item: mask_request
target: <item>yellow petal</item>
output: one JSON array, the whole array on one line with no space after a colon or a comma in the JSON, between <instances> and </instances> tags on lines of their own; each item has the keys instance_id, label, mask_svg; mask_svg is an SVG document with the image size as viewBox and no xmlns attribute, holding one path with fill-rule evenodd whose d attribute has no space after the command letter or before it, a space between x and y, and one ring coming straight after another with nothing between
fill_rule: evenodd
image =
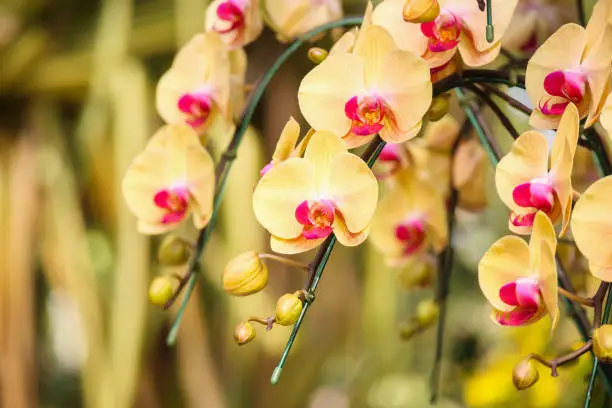
<instances>
[{"instance_id":1,"label":"yellow petal","mask_svg":"<svg viewBox=\"0 0 612 408\"><path fill-rule=\"evenodd\" d=\"M612 282L612 266L606 267L598 266L591 262L589 262L589 269L592 275L596 278L606 282Z\"/></svg>"},{"instance_id":2,"label":"yellow petal","mask_svg":"<svg viewBox=\"0 0 612 408\"><path fill-rule=\"evenodd\" d=\"M602 39L607 34L606 31L607 27L612 21L612 2L606 0L601 1L597 1L593 7L593 8L590 18L586 27L586 45L584 53L585 56L592 52L593 48L598 46Z\"/></svg>"},{"instance_id":3,"label":"yellow petal","mask_svg":"<svg viewBox=\"0 0 612 408\"><path fill-rule=\"evenodd\" d=\"M459 144L453 162L453 181L455 188L460 189L464 188L472 179L476 171L486 157L484 152L480 144L476 138L472 138Z\"/></svg>"},{"instance_id":4,"label":"yellow petal","mask_svg":"<svg viewBox=\"0 0 612 408\"><path fill-rule=\"evenodd\" d=\"M504 48L510 51L522 53L522 47L529 42L534 35L537 35L538 22L540 19L539 10L533 9L531 10L521 10L521 12L516 12L511 20L508 28L502 39L502 44Z\"/></svg>"},{"instance_id":5,"label":"yellow petal","mask_svg":"<svg viewBox=\"0 0 612 408\"><path fill-rule=\"evenodd\" d=\"M382 197L377 206L371 225L371 229L370 238L373 245L381 252L387 256L397 258L403 255L404 247L400 241L396 238L395 231L396 226L404 220L413 210L410 199L400 187L396 186L389 189Z\"/></svg>"},{"instance_id":6,"label":"yellow petal","mask_svg":"<svg viewBox=\"0 0 612 408\"><path fill-rule=\"evenodd\" d=\"M354 47L356 41L357 35L357 29L353 29L344 33L334 44L330 49L328 56L332 56L338 54L348 53L352 51Z\"/></svg>"},{"instance_id":7,"label":"yellow petal","mask_svg":"<svg viewBox=\"0 0 612 408\"><path fill-rule=\"evenodd\" d=\"M428 227L428 237L435 252L441 252L446 246L448 241L447 218L447 212L444 197L433 186L422 181L415 177L409 185L408 195L413 198L413 207L416 212L423 214Z\"/></svg>"},{"instance_id":8,"label":"yellow petal","mask_svg":"<svg viewBox=\"0 0 612 408\"><path fill-rule=\"evenodd\" d=\"M612 70L612 26L606 24L602 29L599 40L594 44L587 43L588 51L586 51L581 65L587 77L589 92L589 113L584 127L590 127L597 119L603 105L603 100L606 96L609 90L610 77ZM587 29L587 36L589 34Z\"/></svg>"},{"instance_id":9,"label":"yellow petal","mask_svg":"<svg viewBox=\"0 0 612 408\"><path fill-rule=\"evenodd\" d=\"M271 19L274 27L285 41L290 40L316 27L341 18L342 16L342 9L340 0L334 0L323 2L318 2L311 0L294 1L276 0L266 0L264 3L268 15Z\"/></svg>"},{"instance_id":10,"label":"yellow petal","mask_svg":"<svg viewBox=\"0 0 612 408\"><path fill-rule=\"evenodd\" d=\"M348 133L351 123L344 111L345 105L349 99L360 94L364 91L364 75L365 69L363 61L358 56L351 54L340 54L329 57L319 65L314 68L303 78L298 93L298 99L301 111L304 117L315 130L328 130L340 137Z\"/></svg>"},{"instance_id":11,"label":"yellow petal","mask_svg":"<svg viewBox=\"0 0 612 408\"><path fill-rule=\"evenodd\" d=\"M518 208L514 202L512 194L515 187L523 183L528 182L537 177L543 177L547 175L548 165L548 145L545 137L540 133L533 131L528 131L519 136L513 143L511 151L501 159L496 168L495 182L498 194L500 198L510 209L514 210Z\"/></svg>"},{"instance_id":12,"label":"yellow petal","mask_svg":"<svg viewBox=\"0 0 612 408\"><path fill-rule=\"evenodd\" d=\"M580 250L590 262L603 268L608 268L612 267L612 248L609 241L612 236L612 212L610 209L609 198L612 197L612 175L599 180L589 187L582 195L575 205L572 216L571 225L572 232L577 245Z\"/></svg>"},{"instance_id":13,"label":"yellow petal","mask_svg":"<svg viewBox=\"0 0 612 408\"><path fill-rule=\"evenodd\" d=\"M271 249L275 252L283 254L295 254L305 252L313 249L319 246L325 240L324 238L318 239L313 239L309 240L305 238L301 235L296 238L292 239L285 239L281 238L271 235L270 240Z\"/></svg>"},{"instance_id":14,"label":"yellow petal","mask_svg":"<svg viewBox=\"0 0 612 408\"><path fill-rule=\"evenodd\" d=\"M240 48L231 51L229 54L230 68L230 93L229 106L231 110L233 120L238 120L244 105L245 99L245 77L247 65L247 57L244 49Z\"/></svg>"},{"instance_id":15,"label":"yellow petal","mask_svg":"<svg viewBox=\"0 0 612 408\"><path fill-rule=\"evenodd\" d=\"M314 168L314 181L318 193L324 196L330 194L330 183L332 178L336 176L332 171L332 163L339 155L348 152L340 139L328 131L317 131L311 137L311 139L306 148L304 158L311 162Z\"/></svg>"},{"instance_id":16,"label":"yellow petal","mask_svg":"<svg viewBox=\"0 0 612 408\"><path fill-rule=\"evenodd\" d=\"M428 124L424 132L423 139L427 147L441 151L450 152L451 148L459 134L460 126L456 119L451 115L446 114L443 118L438 121L434 122Z\"/></svg>"},{"instance_id":17,"label":"yellow petal","mask_svg":"<svg viewBox=\"0 0 612 408\"><path fill-rule=\"evenodd\" d=\"M603 127L607 133L609 138L612 138L612 94L607 97L607 98L604 106L600 116L600 122Z\"/></svg>"},{"instance_id":18,"label":"yellow petal","mask_svg":"<svg viewBox=\"0 0 612 408\"><path fill-rule=\"evenodd\" d=\"M370 222L376 208L378 197L378 184L376 178L365 162L359 157L349 153L341 153L334 158L331 164L331 177L328 194L342 214L346 226L350 232L357 233L365 229Z\"/></svg>"},{"instance_id":19,"label":"yellow petal","mask_svg":"<svg viewBox=\"0 0 612 408\"><path fill-rule=\"evenodd\" d=\"M300 124L291 116L288 122L287 122L282 131L276 146L274 153L272 157L275 162L280 162L290 157L296 145L300 132Z\"/></svg>"},{"instance_id":20,"label":"yellow petal","mask_svg":"<svg viewBox=\"0 0 612 408\"><path fill-rule=\"evenodd\" d=\"M335 235L339 243L345 246L350 247L357 246L364 242L368 236L369 230L367 226L362 230L354 233L350 231L347 227L341 214L339 216L338 213L334 220L333 229Z\"/></svg>"},{"instance_id":21,"label":"yellow petal","mask_svg":"<svg viewBox=\"0 0 612 408\"><path fill-rule=\"evenodd\" d=\"M372 25L360 31L359 35L356 42L353 53L362 58L365 64L365 83L369 87L378 83L380 78L385 75L384 68L388 64L387 59L390 53L397 49L394 41L390 34L381 26Z\"/></svg>"},{"instance_id":22,"label":"yellow petal","mask_svg":"<svg viewBox=\"0 0 612 408\"><path fill-rule=\"evenodd\" d=\"M373 14L373 23L386 29L391 35L399 48L413 52L418 56L422 56L427 50L428 39L422 33L420 29L420 24L407 23L403 19L402 14L405 0L385 0L376 7Z\"/></svg>"},{"instance_id":23,"label":"yellow petal","mask_svg":"<svg viewBox=\"0 0 612 408\"><path fill-rule=\"evenodd\" d=\"M419 124L431 104L432 96L432 86L430 78L429 67L424 60L407 51L397 50L389 54L384 60L380 78L374 83L378 93L393 112L395 121L399 129L405 132ZM396 143L404 140L392 140ZM410 71L410 75L405 74Z\"/></svg>"},{"instance_id":24,"label":"yellow petal","mask_svg":"<svg viewBox=\"0 0 612 408\"><path fill-rule=\"evenodd\" d=\"M531 270L537 273L541 292L544 302L553 322L553 330L556 326L559 318L558 301L558 294L557 269L554 255L556 251L557 240L553 226L549 218L543 212L539 211L536 215L529 247L531 263Z\"/></svg>"},{"instance_id":25,"label":"yellow petal","mask_svg":"<svg viewBox=\"0 0 612 408\"><path fill-rule=\"evenodd\" d=\"M440 13L440 6L438 0L407 0L403 8L403 19L408 22L417 23L431 21Z\"/></svg>"},{"instance_id":26,"label":"yellow petal","mask_svg":"<svg viewBox=\"0 0 612 408\"><path fill-rule=\"evenodd\" d=\"M200 229L207 225L212 214L215 185L215 171L213 159L207 151L200 145L189 150L185 159L187 163L187 173L186 175L190 193L195 202L192 208L192 213L196 228Z\"/></svg>"},{"instance_id":27,"label":"yellow petal","mask_svg":"<svg viewBox=\"0 0 612 408\"><path fill-rule=\"evenodd\" d=\"M353 149L368 143L372 141L375 137L375 135L363 136L357 135L353 133L349 133L342 137L342 141L347 149ZM383 129L380 133L382 134Z\"/></svg>"},{"instance_id":28,"label":"yellow petal","mask_svg":"<svg viewBox=\"0 0 612 408\"><path fill-rule=\"evenodd\" d=\"M466 33L462 33L460 43L458 44L458 48L463 61L467 65L473 67L479 67L491 63L499 55L501 48L501 41L497 41L490 47L481 51L475 48L474 44L471 39Z\"/></svg>"},{"instance_id":29,"label":"yellow petal","mask_svg":"<svg viewBox=\"0 0 612 408\"><path fill-rule=\"evenodd\" d=\"M499 292L502 286L521 278L530 277L533 273L530 269L530 260L529 247L521 238L514 236L505 236L498 240L489 248L480 261L478 268L478 278L480 287L484 295L492 306L496 309L503 311L511 310L514 306L510 306L503 302L499 296Z\"/></svg>"},{"instance_id":30,"label":"yellow petal","mask_svg":"<svg viewBox=\"0 0 612 408\"><path fill-rule=\"evenodd\" d=\"M526 90L531 101L536 106L545 98L549 97L544 88L544 79L550 73L557 70L570 69L575 69L579 66L586 43L586 33L583 27L573 23L569 23L561 27L542 44L534 54L528 63L526 73ZM534 109L534 113L530 119L530 124L533 126L547 124L543 121L537 121L535 115L540 114L538 109ZM553 120L549 117L548 122ZM556 127L553 122L551 126Z\"/></svg>"},{"instance_id":31,"label":"yellow petal","mask_svg":"<svg viewBox=\"0 0 612 408\"><path fill-rule=\"evenodd\" d=\"M299 224L295 216L295 210L302 201L316 199L314 174L315 170L311 162L301 158L291 158L272 167L260 180L253 194L253 207L255 215L260 224L272 234L284 239L296 238L301 234L303 225Z\"/></svg>"}]
</instances>

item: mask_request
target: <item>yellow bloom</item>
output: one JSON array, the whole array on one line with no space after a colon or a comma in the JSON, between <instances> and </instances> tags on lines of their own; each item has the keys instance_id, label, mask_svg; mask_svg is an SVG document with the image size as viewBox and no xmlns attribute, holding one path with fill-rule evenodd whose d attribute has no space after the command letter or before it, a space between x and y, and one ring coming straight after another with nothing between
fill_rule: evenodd
<instances>
[{"instance_id":1,"label":"yellow bloom","mask_svg":"<svg viewBox=\"0 0 612 408\"><path fill-rule=\"evenodd\" d=\"M493 307L493 319L501 325L517 326L530 324L538 320L548 313L552 321L552 329L556 327L559 317L557 286L557 271L554 257L557 242L552 224L547 216L539 211L535 217L533 231L529 245L518 236L505 236L494 243L485 254L479 263L478 276L480 287L484 295Z\"/></svg>"},{"instance_id":2,"label":"yellow bloom","mask_svg":"<svg viewBox=\"0 0 612 408\"><path fill-rule=\"evenodd\" d=\"M479 10L476 0L439 0L440 13L432 22L414 23L404 21L403 13L406 0L385 0L374 9L373 23L382 26L390 32L399 47L411 51L425 59L432 69L442 69L454 56L458 51L465 63L470 66L481 66L489 63L495 59L500 51L502 38L509 24L518 0L492 0L493 10L493 22L495 29L495 40L492 44L487 41L485 36L486 14ZM423 0L412 0L408 3L419 2Z\"/></svg>"},{"instance_id":3,"label":"yellow bloom","mask_svg":"<svg viewBox=\"0 0 612 408\"><path fill-rule=\"evenodd\" d=\"M525 132L514 141L511 151L498 163L496 171L496 188L501 199L511 210L509 227L514 233L527 234L531 229L535 215L538 210L545 212L554 224L561 222L562 226L559 236L563 234L567 227L571 210L572 196L571 174L579 133L579 123L578 112L575 106L570 104L563 115L550 152L550 169L548 165L549 159L549 149L545 136L535 131Z\"/></svg>"},{"instance_id":4,"label":"yellow bloom","mask_svg":"<svg viewBox=\"0 0 612 408\"><path fill-rule=\"evenodd\" d=\"M607 241L612 234L612 213L610 209L610 199L612 191L612 175L599 180L590 186L582 195L575 205L572 217L571 225L574 238L578 247L588 260L591 272L595 277L608 282L612 282L612 249Z\"/></svg>"},{"instance_id":5,"label":"yellow bloom","mask_svg":"<svg viewBox=\"0 0 612 408\"><path fill-rule=\"evenodd\" d=\"M346 246L357 246L366 239L369 224L375 209L378 197L378 185L372 172L360 158L347 152L341 141L331 133L326 131L318 131L313 134L305 150L304 157L291 157L275 165L264 174L256 187L253 198L253 206L256 218L271 234L271 247L276 252L289 254L307 251L318 246L333 232L340 243Z\"/></svg>"},{"instance_id":6,"label":"yellow bloom","mask_svg":"<svg viewBox=\"0 0 612 408\"><path fill-rule=\"evenodd\" d=\"M157 110L167 124L179 124L184 123L190 126L199 133L203 133L214 123L221 125L226 125L230 116L229 106L230 90L230 63L228 53L218 34L212 33L195 35L177 54L170 69L162 76L158 84L156 98Z\"/></svg>"},{"instance_id":7,"label":"yellow bloom","mask_svg":"<svg viewBox=\"0 0 612 408\"><path fill-rule=\"evenodd\" d=\"M291 1L281 0L266 0L264 3L267 14L270 19L271 27L275 30L280 41L287 42L309 31L318 26L340 19L343 15L342 10L342 2L339 0L295 0Z\"/></svg>"},{"instance_id":8,"label":"yellow bloom","mask_svg":"<svg viewBox=\"0 0 612 408\"><path fill-rule=\"evenodd\" d=\"M581 118L588 117L585 126L589 127L597 120L609 88L612 56L612 28L608 21L612 11L612 4L608 1L600 1L596 5L586 29L576 24L566 24L560 28L540 46L528 63L526 73L526 89L531 100L536 106L530 118L530 125L540 129L551 129L556 127L565 108L572 103L577 106Z\"/></svg>"},{"instance_id":9,"label":"yellow bloom","mask_svg":"<svg viewBox=\"0 0 612 408\"><path fill-rule=\"evenodd\" d=\"M206 20L205 25L206 31L213 31L220 34L224 42L231 49L240 48L254 41L261 33L263 29L263 20L259 8L259 0L214 0L208 7L206 14Z\"/></svg>"},{"instance_id":10,"label":"yellow bloom","mask_svg":"<svg viewBox=\"0 0 612 408\"><path fill-rule=\"evenodd\" d=\"M431 248L436 252L443 251L448 239L445 202L442 195L429 184L419 180L413 171L405 171L397 176L398 183L391 186L380 201L372 222L371 239L374 246L386 256L388 262L392 264L403 263L409 258Z\"/></svg>"},{"instance_id":11,"label":"yellow bloom","mask_svg":"<svg viewBox=\"0 0 612 408\"><path fill-rule=\"evenodd\" d=\"M203 228L208 222L211 215L214 190L214 167L212 158L200 143L196 133L188 125L167 125L159 130L151 139L143 152L134 159L123 180L122 189L128 208L138 217L138 231L147 234L160 234L174 228L192 213L194 223L197 228Z\"/></svg>"},{"instance_id":12,"label":"yellow bloom","mask_svg":"<svg viewBox=\"0 0 612 408\"><path fill-rule=\"evenodd\" d=\"M420 128L423 115L427 112L432 98L432 87L428 68L425 62L411 53L397 49L392 38L383 28L372 25L362 30L358 36L353 53L340 53L330 56L306 75L301 84L298 95L299 104L305 118L314 129L330 131L343 139L349 148L359 146L368 142L378 133L387 142L398 143L414 137Z\"/></svg>"}]
</instances>

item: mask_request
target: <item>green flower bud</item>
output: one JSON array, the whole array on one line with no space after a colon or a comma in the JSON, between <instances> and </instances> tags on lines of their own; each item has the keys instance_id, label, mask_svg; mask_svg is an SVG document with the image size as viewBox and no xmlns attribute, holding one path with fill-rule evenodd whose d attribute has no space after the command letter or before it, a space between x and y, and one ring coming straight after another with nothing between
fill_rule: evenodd
<instances>
[{"instance_id":1,"label":"green flower bud","mask_svg":"<svg viewBox=\"0 0 612 408\"><path fill-rule=\"evenodd\" d=\"M151 303L158 306L164 306L172 296L174 292L171 279L167 276L161 276L154 278L150 285L148 293L148 296Z\"/></svg>"},{"instance_id":2,"label":"green flower bud","mask_svg":"<svg viewBox=\"0 0 612 408\"><path fill-rule=\"evenodd\" d=\"M448 96L444 95L433 98L427 114L428 119L432 122L435 122L443 118L449 111L450 106L449 105Z\"/></svg>"},{"instance_id":3,"label":"green flower bud","mask_svg":"<svg viewBox=\"0 0 612 408\"><path fill-rule=\"evenodd\" d=\"M163 240L158 250L158 259L161 264L171 266L175 266L182 265L188 262L191 255L191 245L183 239L174 235L167 235Z\"/></svg>"},{"instance_id":4,"label":"green flower bud","mask_svg":"<svg viewBox=\"0 0 612 408\"><path fill-rule=\"evenodd\" d=\"M239 323L236 327L234 333L234 339L238 345L243 345L248 343L256 337L256 333L254 327L248 321L244 321Z\"/></svg>"},{"instance_id":5,"label":"green flower bud","mask_svg":"<svg viewBox=\"0 0 612 408\"><path fill-rule=\"evenodd\" d=\"M428 299L420 302L417 307L416 317L416 321L423 327L427 327L433 324L436 320L438 316L439 308L437 302L432 299Z\"/></svg>"},{"instance_id":6,"label":"green flower bud","mask_svg":"<svg viewBox=\"0 0 612 408\"><path fill-rule=\"evenodd\" d=\"M401 339L405 341L409 340L419 333L423 331L423 327L416 321L412 320L413 321L405 322L401 323L399 327L399 334Z\"/></svg>"},{"instance_id":7,"label":"green flower bud","mask_svg":"<svg viewBox=\"0 0 612 408\"><path fill-rule=\"evenodd\" d=\"M223 287L225 291L234 296L246 296L261 291L267 285L268 279L268 270L265 264L259 257L257 253L253 251L249 251L239 255L227 264L223 272Z\"/></svg>"},{"instance_id":8,"label":"green flower bud","mask_svg":"<svg viewBox=\"0 0 612 408\"><path fill-rule=\"evenodd\" d=\"M280 297L276 303L275 314L275 322L280 325L287 326L294 324L297 320L301 313L303 305L301 300L295 293L293 294L288 293Z\"/></svg>"},{"instance_id":9,"label":"green flower bud","mask_svg":"<svg viewBox=\"0 0 612 408\"><path fill-rule=\"evenodd\" d=\"M427 287L432 283L433 277L433 265L428 262L419 262L417 263L411 263L409 267L402 268L397 276L398 282L402 288L408 290Z\"/></svg>"},{"instance_id":10,"label":"green flower bud","mask_svg":"<svg viewBox=\"0 0 612 408\"><path fill-rule=\"evenodd\" d=\"M598 359L604 363L612 363L612 325L606 324L594 330L592 335L593 345L593 351L595 355Z\"/></svg>"},{"instance_id":11,"label":"green flower bud","mask_svg":"<svg viewBox=\"0 0 612 408\"><path fill-rule=\"evenodd\" d=\"M539 377L539 373L534 362L529 358L527 358L522 360L516 364L513 370L512 377L513 382L515 386L518 390L522 390L530 387L538 381Z\"/></svg>"},{"instance_id":12,"label":"green flower bud","mask_svg":"<svg viewBox=\"0 0 612 408\"><path fill-rule=\"evenodd\" d=\"M328 51L322 48L318 47L313 47L309 49L307 54L309 59L315 64L319 64L323 62L327 57L328 55Z\"/></svg>"}]
</instances>

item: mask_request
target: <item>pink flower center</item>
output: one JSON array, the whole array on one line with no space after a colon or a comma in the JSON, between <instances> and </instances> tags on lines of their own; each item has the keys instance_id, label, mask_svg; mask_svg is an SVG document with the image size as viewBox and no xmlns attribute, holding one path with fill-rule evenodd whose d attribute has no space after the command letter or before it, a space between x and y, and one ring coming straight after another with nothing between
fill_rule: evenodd
<instances>
[{"instance_id":1,"label":"pink flower center","mask_svg":"<svg viewBox=\"0 0 612 408\"><path fill-rule=\"evenodd\" d=\"M316 201L304 201L297 206L295 213L296 220L303 225L302 235L307 239L316 239L325 238L333 232L333 227L335 207L332 201L323 199Z\"/></svg>"},{"instance_id":2,"label":"pink flower center","mask_svg":"<svg viewBox=\"0 0 612 408\"><path fill-rule=\"evenodd\" d=\"M185 123L196 129L204 124L205 124L210 115L212 108L212 99L207 92L198 91L182 95L178 101L178 109L186 115Z\"/></svg>"},{"instance_id":3,"label":"pink flower center","mask_svg":"<svg viewBox=\"0 0 612 408\"><path fill-rule=\"evenodd\" d=\"M461 20L451 13L447 11L441 11L440 15L433 21L420 24L421 31L428 39L428 49L432 52L441 52L449 50L456 47L459 42L459 38L462 28Z\"/></svg>"},{"instance_id":4,"label":"pink flower center","mask_svg":"<svg viewBox=\"0 0 612 408\"><path fill-rule=\"evenodd\" d=\"M533 278L522 278L512 282L508 283L501 287L499 293L500 299L509 306L515 307L510 312L495 311L494 315L499 324L515 326L531 323L539 319L546 310L542 303L542 298L537 280Z\"/></svg>"},{"instance_id":5,"label":"pink flower center","mask_svg":"<svg viewBox=\"0 0 612 408\"><path fill-rule=\"evenodd\" d=\"M156 193L153 200L156 206L167 211L166 212L161 219L161 224L168 224L180 222L185 216L189 207L189 191L184 187L174 187L174 188L162 190Z\"/></svg>"},{"instance_id":6,"label":"pink flower center","mask_svg":"<svg viewBox=\"0 0 612 408\"><path fill-rule=\"evenodd\" d=\"M511 217L512 224L516 226L532 226L536 216L537 210L542 211L554 220L554 218L560 210L557 202L554 188L546 181L533 181L521 184L515 187L513 191L513 199L516 204L521 207L532 210L525 214L519 214L512 212Z\"/></svg>"},{"instance_id":7,"label":"pink flower center","mask_svg":"<svg viewBox=\"0 0 612 408\"><path fill-rule=\"evenodd\" d=\"M561 115L569 103L580 104L584 98L586 90L586 77L583 73L567 70L558 70L547 75L544 80L544 90L552 96L549 98L543 98L539 103L539 110L546 115Z\"/></svg>"},{"instance_id":8,"label":"pink flower center","mask_svg":"<svg viewBox=\"0 0 612 408\"><path fill-rule=\"evenodd\" d=\"M369 136L377 133L383 128L386 111L384 103L380 98L369 96L361 97L353 96L345 105L345 114L352 121L351 132L360 136Z\"/></svg>"},{"instance_id":9,"label":"pink flower center","mask_svg":"<svg viewBox=\"0 0 612 408\"><path fill-rule=\"evenodd\" d=\"M222 26L215 25L214 30L221 34L226 34L235 30L239 30L245 26L245 17L244 12L240 5L234 0L227 0L218 5L216 13L218 18L223 22Z\"/></svg>"},{"instance_id":10,"label":"pink flower center","mask_svg":"<svg viewBox=\"0 0 612 408\"><path fill-rule=\"evenodd\" d=\"M424 245L426 238L426 234L423 220L420 218L412 218L396 226L395 231L396 238L404 244L404 255L411 255L419 251Z\"/></svg>"}]
</instances>

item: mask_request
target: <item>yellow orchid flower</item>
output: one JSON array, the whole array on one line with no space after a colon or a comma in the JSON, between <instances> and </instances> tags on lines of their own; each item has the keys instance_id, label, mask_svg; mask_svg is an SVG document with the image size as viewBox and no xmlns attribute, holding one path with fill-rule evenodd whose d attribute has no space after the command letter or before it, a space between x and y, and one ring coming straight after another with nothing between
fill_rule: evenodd
<instances>
[{"instance_id":1,"label":"yellow orchid flower","mask_svg":"<svg viewBox=\"0 0 612 408\"><path fill-rule=\"evenodd\" d=\"M575 204L572 216L571 227L575 241L582 254L588 259L591 273L597 278L612 283L612 251L607 240L612 234L612 220L609 203L612 191L612 176L607 176L592 184L581 196Z\"/></svg>"},{"instance_id":2,"label":"yellow orchid flower","mask_svg":"<svg viewBox=\"0 0 612 408\"><path fill-rule=\"evenodd\" d=\"M310 130L305 136L299 144L297 143L300 133L300 124L291 116L288 122L287 122L282 131L271 160L260 172L261 177L268 172L272 167L292 157L298 157L303 156L306 147L314 131Z\"/></svg>"},{"instance_id":3,"label":"yellow orchid flower","mask_svg":"<svg viewBox=\"0 0 612 408\"><path fill-rule=\"evenodd\" d=\"M396 264L403 263L409 258L431 248L435 252L443 251L448 239L446 220L447 215L443 196L429 184L424 182L417 177L414 172L409 170L397 176L398 182L391 186L380 201L373 219L371 227L371 236L372 244L385 255L389 264Z\"/></svg>"},{"instance_id":4,"label":"yellow orchid flower","mask_svg":"<svg viewBox=\"0 0 612 408\"><path fill-rule=\"evenodd\" d=\"M495 29L495 40L492 44L487 41L485 36L486 14L479 10L477 0L439 0L440 13L433 21L420 23L405 22L403 14L406 6L423 0L385 0L374 9L373 23L382 26L390 32L399 47L411 51L425 59L434 71L443 69L453 58L458 51L465 63L470 66L481 66L489 63L495 59L500 51L502 38L509 24L518 0L491 0L493 8L493 22Z\"/></svg>"},{"instance_id":5,"label":"yellow orchid flower","mask_svg":"<svg viewBox=\"0 0 612 408\"><path fill-rule=\"evenodd\" d=\"M493 319L501 325L517 326L530 324L540 319L547 313L551 316L553 330L557 326L559 315L557 285L557 271L554 257L557 241L551 221L545 214L540 211L535 216L533 231L529 245L518 236L505 236L494 243L485 253L478 266L478 277L481 290L493 308Z\"/></svg>"},{"instance_id":6,"label":"yellow orchid flower","mask_svg":"<svg viewBox=\"0 0 612 408\"><path fill-rule=\"evenodd\" d=\"M220 34L224 42L231 49L240 48L254 41L261 33L263 29L263 20L259 8L259 0L215 0L207 7L205 25L206 31L213 31Z\"/></svg>"},{"instance_id":7,"label":"yellow orchid flower","mask_svg":"<svg viewBox=\"0 0 612 408\"><path fill-rule=\"evenodd\" d=\"M397 49L391 36L381 27L371 25L360 31L353 53L340 53L330 56L306 75L300 85L298 96L299 104L304 117L314 129L330 131L343 139L347 147L351 148L367 143L378 133L386 142L397 143L413 138L420 130L422 118L428 109L432 98L432 86L427 65L424 61L409 52Z\"/></svg>"},{"instance_id":8,"label":"yellow orchid flower","mask_svg":"<svg viewBox=\"0 0 612 408\"><path fill-rule=\"evenodd\" d=\"M275 30L280 41L287 42L305 33L318 26L340 19L343 16L341 0L296 0L292 1L280 0L265 0L264 4L266 12L270 19L271 27Z\"/></svg>"},{"instance_id":9,"label":"yellow orchid flower","mask_svg":"<svg viewBox=\"0 0 612 408\"><path fill-rule=\"evenodd\" d=\"M346 246L357 246L367 238L369 224L375 209L378 197L378 185L375 177L364 161L359 157L347 152L340 139L328 131L317 131L312 136L305 150L304 157L291 157L275 165L264 174L254 191L253 204L255 215L261 225L271 233L271 247L275 252L289 254L304 252L319 246L330 234L334 233L339 242Z\"/></svg>"},{"instance_id":10,"label":"yellow orchid flower","mask_svg":"<svg viewBox=\"0 0 612 408\"><path fill-rule=\"evenodd\" d=\"M597 120L609 88L609 82L612 71L612 27L609 22L612 6L609 1L600 1L596 5L586 29L576 24L570 23L562 26L540 46L528 63L526 73L526 89L529 97L536 107L530 118L530 125L540 129L551 129L556 127L565 108L572 103L578 107L580 118L588 118L584 126L589 127Z\"/></svg>"},{"instance_id":11,"label":"yellow orchid flower","mask_svg":"<svg viewBox=\"0 0 612 408\"><path fill-rule=\"evenodd\" d=\"M178 124L183 123L189 125L199 133L205 132L213 123L226 125L229 121L230 75L230 64L227 50L217 33L206 33L194 36L177 54L170 69L162 76L157 86L156 104L159 114L167 124Z\"/></svg>"},{"instance_id":12,"label":"yellow orchid flower","mask_svg":"<svg viewBox=\"0 0 612 408\"><path fill-rule=\"evenodd\" d=\"M138 219L138 230L145 234L159 234L173 229L191 214L196 227L201 229L209 222L212 211L215 178L213 160L207 151L202 147L196 133L187 125L180 124L164 126L151 138L144 151L136 157L127 171L122 184L123 195L130 210Z\"/></svg>"},{"instance_id":13,"label":"yellow orchid flower","mask_svg":"<svg viewBox=\"0 0 612 408\"><path fill-rule=\"evenodd\" d=\"M571 103L563 114L550 153L550 167L548 166L549 158L549 148L545 136L535 131L528 131L519 136L514 142L511 150L498 164L496 170L496 188L501 199L511 210L509 229L518 234L529 234L536 212L540 210L547 214L554 224L561 222L562 226L559 236L563 235L568 225L571 210L572 196L571 174L579 133L579 121L577 108Z\"/></svg>"},{"instance_id":14,"label":"yellow orchid flower","mask_svg":"<svg viewBox=\"0 0 612 408\"><path fill-rule=\"evenodd\" d=\"M508 28L502 40L502 45L504 49L515 53L526 54L532 54L543 41L550 36L555 29L562 25L562 17L561 8L551 0L529 0L520 2L517 6Z\"/></svg>"},{"instance_id":15,"label":"yellow orchid flower","mask_svg":"<svg viewBox=\"0 0 612 408\"><path fill-rule=\"evenodd\" d=\"M329 56L342 53L349 53L353 51L356 42L360 32L364 30L367 27L372 24L373 5L371 1L368 1L365 12L363 17L361 26L358 28L356 27L344 33L334 44L329 51Z\"/></svg>"}]
</instances>

